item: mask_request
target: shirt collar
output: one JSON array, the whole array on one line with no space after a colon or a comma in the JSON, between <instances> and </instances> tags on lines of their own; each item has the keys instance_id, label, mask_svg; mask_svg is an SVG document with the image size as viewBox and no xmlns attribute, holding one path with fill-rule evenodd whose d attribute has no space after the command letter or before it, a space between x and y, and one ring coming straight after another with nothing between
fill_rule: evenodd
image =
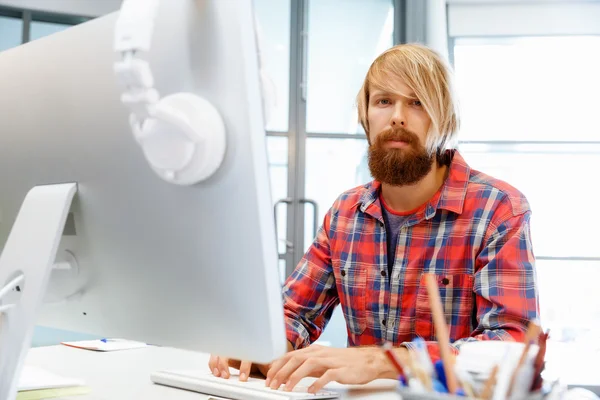
<instances>
[{"instance_id":1,"label":"shirt collar","mask_svg":"<svg viewBox=\"0 0 600 400\"><path fill-rule=\"evenodd\" d=\"M441 190L441 195L434 195L425 209L425 217L428 219L432 218L438 208L453 212L457 214L461 214L463 210L471 169L457 150L450 150L453 154L449 168L449 172ZM381 206L379 199L379 195L381 188L381 183L378 181L373 181L364 186L366 190L361 196L358 202L359 209L377 219L383 221Z\"/></svg>"}]
</instances>

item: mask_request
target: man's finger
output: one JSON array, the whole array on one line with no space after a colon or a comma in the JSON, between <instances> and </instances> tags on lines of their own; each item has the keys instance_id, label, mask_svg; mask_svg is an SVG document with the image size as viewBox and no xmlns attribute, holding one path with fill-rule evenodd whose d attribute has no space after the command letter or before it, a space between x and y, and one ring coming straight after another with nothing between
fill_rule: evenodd
<instances>
[{"instance_id":1,"label":"man's finger","mask_svg":"<svg viewBox=\"0 0 600 400\"><path fill-rule=\"evenodd\" d=\"M227 379L230 377L228 360L229 359L220 357L219 360L218 364L219 376L223 378Z\"/></svg>"},{"instance_id":2,"label":"man's finger","mask_svg":"<svg viewBox=\"0 0 600 400\"><path fill-rule=\"evenodd\" d=\"M312 345L305 348L300 349L288 352L283 356L279 359L273 362L270 366L267 373L266 377L265 386L270 387L272 381L274 377L280 370L283 366L287 364L292 357L302 357L307 360L310 357L317 357L323 354L327 351L331 351L330 348L317 345ZM280 384L285 382L280 381L276 383Z\"/></svg>"},{"instance_id":3,"label":"man's finger","mask_svg":"<svg viewBox=\"0 0 600 400\"><path fill-rule=\"evenodd\" d=\"M286 383L290 375L300 367L306 361L306 357L301 354L296 354L296 355L288 359L286 363L281 366L278 371L272 374L270 369L269 374L271 376L271 380L269 385L272 389L276 389L280 387L280 385Z\"/></svg>"},{"instance_id":4,"label":"man's finger","mask_svg":"<svg viewBox=\"0 0 600 400\"><path fill-rule=\"evenodd\" d=\"M331 362L327 359L315 357L311 357L304 362L292 371L286 378L286 383L285 390L290 391L297 385L300 380L306 377L311 376L318 376L325 370L329 367L332 367Z\"/></svg>"},{"instance_id":5,"label":"man's finger","mask_svg":"<svg viewBox=\"0 0 600 400\"><path fill-rule=\"evenodd\" d=\"M295 352L291 352L284 355L284 356L279 359L275 360L271 365L267 373L266 377L265 386L270 387L271 382L273 378L279 371L288 361L290 358Z\"/></svg>"},{"instance_id":6,"label":"man's finger","mask_svg":"<svg viewBox=\"0 0 600 400\"><path fill-rule=\"evenodd\" d=\"M208 365L210 370L213 375L217 377L220 375L218 367L219 359L219 357L215 355L211 355L209 361Z\"/></svg>"},{"instance_id":7,"label":"man's finger","mask_svg":"<svg viewBox=\"0 0 600 400\"><path fill-rule=\"evenodd\" d=\"M242 361L240 366L239 369L240 374L239 376L239 380L243 382L247 381L251 371L252 363L248 361Z\"/></svg>"},{"instance_id":8,"label":"man's finger","mask_svg":"<svg viewBox=\"0 0 600 400\"><path fill-rule=\"evenodd\" d=\"M329 383L333 381L337 381L341 378L339 377L341 369L331 369L328 370L308 388L308 392L312 394L316 394Z\"/></svg>"}]
</instances>

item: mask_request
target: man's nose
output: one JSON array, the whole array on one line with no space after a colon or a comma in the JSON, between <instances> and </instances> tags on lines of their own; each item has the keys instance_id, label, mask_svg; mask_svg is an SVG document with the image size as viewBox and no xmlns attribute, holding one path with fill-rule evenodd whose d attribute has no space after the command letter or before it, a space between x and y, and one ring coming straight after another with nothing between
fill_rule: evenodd
<instances>
[{"instance_id":1,"label":"man's nose","mask_svg":"<svg viewBox=\"0 0 600 400\"><path fill-rule=\"evenodd\" d=\"M390 123L392 127L405 127L407 122L406 121L406 117L404 108L402 104L401 103L397 103L394 108L394 110Z\"/></svg>"}]
</instances>

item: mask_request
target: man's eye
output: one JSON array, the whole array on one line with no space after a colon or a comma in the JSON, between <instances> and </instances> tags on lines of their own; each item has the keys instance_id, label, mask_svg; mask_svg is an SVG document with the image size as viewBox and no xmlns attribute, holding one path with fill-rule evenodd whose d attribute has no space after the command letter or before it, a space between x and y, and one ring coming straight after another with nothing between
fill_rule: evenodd
<instances>
[{"instance_id":1,"label":"man's eye","mask_svg":"<svg viewBox=\"0 0 600 400\"><path fill-rule=\"evenodd\" d=\"M422 106L422 103L418 100L414 100L412 103L413 105L421 107L419 106Z\"/></svg>"},{"instance_id":2,"label":"man's eye","mask_svg":"<svg viewBox=\"0 0 600 400\"><path fill-rule=\"evenodd\" d=\"M388 99L382 99L378 101L378 103L384 105L388 105L390 104L390 100Z\"/></svg>"}]
</instances>

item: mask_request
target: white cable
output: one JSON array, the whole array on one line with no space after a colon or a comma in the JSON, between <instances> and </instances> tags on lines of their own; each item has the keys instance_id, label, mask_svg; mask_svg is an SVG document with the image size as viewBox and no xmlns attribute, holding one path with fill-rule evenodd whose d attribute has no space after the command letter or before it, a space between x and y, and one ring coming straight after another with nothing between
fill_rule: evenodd
<instances>
[{"instance_id":1,"label":"white cable","mask_svg":"<svg viewBox=\"0 0 600 400\"><path fill-rule=\"evenodd\" d=\"M0 300L24 280L24 275L22 274L15 278L6 285L0 290Z\"/></svg>"}]
</instances>

